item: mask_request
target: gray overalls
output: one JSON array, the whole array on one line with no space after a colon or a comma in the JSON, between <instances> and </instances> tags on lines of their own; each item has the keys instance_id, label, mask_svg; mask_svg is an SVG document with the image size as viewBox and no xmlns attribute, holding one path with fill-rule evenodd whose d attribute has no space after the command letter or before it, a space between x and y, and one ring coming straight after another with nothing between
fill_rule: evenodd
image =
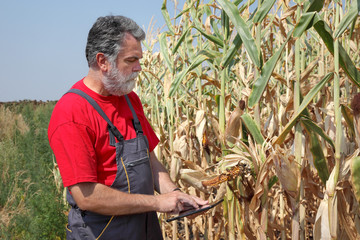
<instances>
[{"instance_id":1,"label":"gray overalls","mask_svg":"<svg viewBox=\"0 0 360 240\"><path fill-rule=\"evenodd\" d=\"M111 187L124 192L153 195L154 191L153 178L149 158L148 141L142 130L141 125L127 95L124 96L133 115L133 123L136 133L136 139L125 140L118 130L112 123L100 107L90 96L78 89L72 89L67 92L75 93L85 98L98 112L108 123L108 127L110 139L110 145L116 146L116 154L117 172L116 177ZM156 212L148 212L139 214L116 216L107 216L88 211L83 211L77 207L75 202L68 190L67 199L72 207L68 215L67 240L100 239L114 240L121 239L128 240L163 239L159 223ZM115 136L118 141L115 141Z\"/></svg>"}]
</instances>

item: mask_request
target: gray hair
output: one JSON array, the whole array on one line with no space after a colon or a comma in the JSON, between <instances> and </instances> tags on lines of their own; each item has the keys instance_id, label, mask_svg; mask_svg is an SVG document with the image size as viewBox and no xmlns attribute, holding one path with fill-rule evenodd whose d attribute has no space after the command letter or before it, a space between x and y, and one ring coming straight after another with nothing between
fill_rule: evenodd
<instances>
[{"instance_id":1,"label":"gray hair","mask_svg":"<svg viewBox=\"0 0 360 240\"><path fill-rule=\"evenodd\" d=\"M96 62L96 54L100 52L103 53L108 60L113 63L116 59L118 54L121 49L124 37L126 33L130 33L136 40L141 41L145 39L145 33L132 19L122 16L107 16L103 17L99 17L94 24L90 30L88 36L86 48L86 58L88 62L89 67L93 66Z\"/></svg>"}]
</instances>

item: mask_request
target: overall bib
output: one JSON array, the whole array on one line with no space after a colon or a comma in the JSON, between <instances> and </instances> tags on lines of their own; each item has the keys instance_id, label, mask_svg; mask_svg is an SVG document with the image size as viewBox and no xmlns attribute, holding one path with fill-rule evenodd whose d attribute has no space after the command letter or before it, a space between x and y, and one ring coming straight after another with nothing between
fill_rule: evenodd
<instances>
[{"instance_id":1,"label":"overall bib","mask_svg":"<svg viewBox=\"0 0 360 240\"><path fill-rule=\"evenodd\" d=\"M92 105L108 124L110 140L110 145L116 147L116 157L117 171L115 179L111 187L127 193L133 193L154 195L153 179L149 157L148 141L142 130L141 125L127 95L124 96L133 115L133 123L136 133L136 139L125 140L118 130L112 123L100 107L91 97L82 91L77 89L71 89L66 93L75 93L83 97ZM84 211L78 208L74 200L68 190L67 195L67 200L72 207L68 215L67 236L67 240L88 240L100 239L115 240L119 239L130 240L132 239L137 240L156 240L163 239L159 223L156 212L148 212L139 214L115 216L107 216L88 211ZM115 136L118 141L115 141Z\"/></svg>"}]
</instances>

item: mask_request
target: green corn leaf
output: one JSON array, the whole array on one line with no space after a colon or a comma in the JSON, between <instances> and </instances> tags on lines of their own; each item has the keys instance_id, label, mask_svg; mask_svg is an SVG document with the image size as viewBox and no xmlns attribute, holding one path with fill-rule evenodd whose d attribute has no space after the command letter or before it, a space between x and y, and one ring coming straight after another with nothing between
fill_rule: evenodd
<instances>
[{"instance_id":1,"label":"green corn leaf","mask_svg":"<svg viewBox=\"0 0 360 240\"><path fill-rule=\"evenodd\" d=\"M351 39L352 38L354 33L356 33L354 31L356 23L356 19L354 22L353 20L350 30L349 39Z\"/></svg>"},{"instance_id":2,"label":"green corn leaf","mask_svg":"<svg viewBox=\"0 0 360 240\"><path fill-rule=\"evenodd\" d=\"M329 173L326 159L324 155L323 150L321 146L318 138L315 132L310 131L309 133L310 137L310 150L312 154L315 167L317 170L318 174L320 178L324 184L325 185L329 177Z\"/></svg>"},{"instance_id":3,"label":"green corn leaf","mask_svg":"<svg viewBox=\"0 0 360 240\"><path fill-rule=\"evenodd\" d=\"M360 74L356 67L344 48L343 48L341 44L339 44L340 65L352 82L359 87L360 87ZM330 27L322 20L318 14L316 14L314 18L314 21L313 26L320 36L328 49L331 53L332 54L334 54L334 40L332 37L332 33Z\"/></svg>"},{"instance_id":4,"label":"green corn leaf","mask_svg":"<svg viewBox=\"0 0 360 240\"><path fill-rule=\"evenodd\" d=\"M166 36L167 32L163 32L160 36L159 39L160 47L160 51L162 55L164 58L165 62L171 73L173 72L173 65L171 61L170 60L169 51L168 53L168 48L166 40Z\"/></svg>"},{"instance_id":5,"label":"green corn leaf","mask_svg":"<svg viewBox=\"0 0 360 240\"><path fill-rule=\"evenodd\" d=\"M360 158L359 156L352 158L351 168L351 172L352 178L351 176L352 184L355 190L355 194L358 201L360 204Z\"/></svg>"},{"instance_id":6,"label":"green corn leaf","mask_svg":"<svg viewBox=\"0 0 360 240\"><path fill-rule=\"evenodd\" d=\"M199 0L195 0L191 2L189 6L188 4L188 7L181 11L175 18L176 19L183 15L185 13L189 12L190 9L194 7L192 6Z\"/></svg>"},{"instance_id":7,"label":"green corn leaf","mask_svg":"<svg viewBox=\"0 0 360 240\"><path fill-rule=\"evenodd\" d=\"M186 48L190 59L196 58L195 57L195 49L193 45L193 40L194 42L193 35L191 34L189 34L188 37L187 37L184 39Z\"/></svg>"},{"instance_id":8,"label":"green corn leaf","mask_svg":"<svg viewBox=\"0 0 360 240\"><path fill-rule=\"evenodd\" d=\"M311 12L318 12L322 9L324 4L324 0L310 0L308 5L306 6L305 7L305 11L306 13Z\"/></svg>"},{"instance_id":9,"label":"green corn leaf","mask_svg":"<svg viewBox=\"0 0 360 240\"><path fill-rule=\"evenodd\" d=\"M174 34L174 30L172 25L171 22L169 14L166 7L167 0L164 0L161 8L161 11L166 24L171 34Z\"/></svg>"},{"instance_id":10,"label":"green corn leaf","mask_svg":"<svg viewBox=\"0 0 360 240\"><path fill-rule=\"evenodd\" d=\"M333 54L334 50L334 48L333 44L334 40L332 36L332 31L330 27L328 26L326 22L322 20L319 14L315 13L314 18L314 20L312 24L314 28L318 33L327 47L329 51Z\"/></svg>"},{"instance_id":11,"label":"green corn leaf","mask_svg":"<svg viewBox=\"0 0 360 240\"><path fill-rule=\"evenodd\" d=\"M234 25L240 37L244 44L244 46L252 61L260 70L262 68L261 63L259 51L256 46L255 41L252 36L250 31L246 23L241 17L239 13L239 11L235 5L227 0L218 0L218 2L229 17L232 22Z\"/></svg>"},{"instance_id":12,"label":"green corn leaf","mask_svg":"<svg viewBox=\"0 0 360 240\"><path fill-rule=\"evenodd\" d=\"M359 8L360 6L360 1L358 0L353 0L349 11L347 13L341 20L339 24L335 30L334 34L334 38L339 38L349 25L353 23L357 18L358 14L360 10Z\"/></svg>"},{"instance_id":13,"label":"green corn leaf","mask_svg":"<svg viewBox=\"0 0 360 240\"><path fill-rule=\"evenodd\" d=\"M317 125L308 117L302 117L301 122L308 133L310 137L309 141L310 145L310 150L312 154L313 158L314 165L318 172L318 174L323 183L325 184L329 177L329 173L327 163L327 161L324 155L322 147L319 142L318 135L322 137L335 149L334 143L333 142L331 138L327 136L321 128Z\"/></svg>"},{"instance_id":14,"label":"green corn leaf","mask_svg":"<svg viewBox=\"0 0 360 240\"><path fill-rule=\"evenodd\" d=\"M335 149L335 147L334 143L330 137L324 132L322 128L321 128L316 124L308 117L305 117L301 118L301 121L304 125L309 131L309 132L313 132L319 135L320 136L331 145L332 148Z\"/></svg>"},{"instance_id":15,"label":"green corn leaf","mask_svg":"<svg viewBox=\"0 0 360 240\"><path fill-rule=\"evenodd\" d=\"M258 103L265 89L277 62L279 59L283 50L290 38L292 32L290 32L286 40L281 46L279 50L265 63L262 69L260 77L256 80L253 86L253 88L249 98L249 106L250 108L254 106L254 105Z\"/></svg>"},{"instance_id":16,"label":"green corn leaf","mask_svg":"<svg viewBox=\"0 0 360 240\"><path fill-rule=\"evenodd\" d=\"M241 118L243 121L246 127L249 131L251 135L252 135L254 139L258 144L262 145L264 142L265 141L261 132L256 123L251 117L249 114L246 113L242 115Z\"/></svg>"},{"instance_id":17,"label":"green corn leaf","mask_svg":"<svg viewBox=\"0 0 360 240\"><path fill-rule=\"evenodd\" d=\"M243 0L234 0L233 4L234 2L234 5L238 6Z\"/></svg>"},{"instance_id":18,"label":"green corn leaf","mask_svg":"<svg viewBox=\"0 0 360 240\"><path fill-rule=\"evenodd\" d=\"M222 69L227 67L233 59L238 50L241 46L242 45L242 41L238 34L233 41L233 43L231 47L226 53L226 54L222 60L221 64L220 65Z\"/></svg>"},{"instance_id":19,"label":"green corn leaf","mask_svg":"<svg viewBox=\"0 0 360 240\"><path fill-rule=\"evenodd\" d=\"M186 36L191 29L192 27L191 25L189 28L185 30L179 39L172 51L172 54L175 54L180 46L183 42Z\"/></svg>"},{"instance_id":20,"label":"green corn leaf","mask_svg":"<svg viewBox=\"0 0 360 240\"><path fill-rule=\"evenodd\" d=\"M264 0L261 5L260 9L258 9L254 16L252 20L254 24L255 23L261 23L268 13L273 6L276 0Z\"/></svg>"},{"instance_id":21,"label":"green corn leaf","mask_svg":"<svg viewBox=\"0 0 360 240\"><path fill-rule=\"evenodd\" d=\"M216 37L217 36L207 34L206 32L201 29L201 28L197 26L193 26L193 28L197 29L204 37L218 45L218 46L223 47L223 41Z\"/></svg>"},{"instance_id":22,"label":"green corn leaf","mask_svg":"<svg viewBox=\"0 0 360 240\"><path fill-rule=\"evenodd\" d=\"M193 7L191 6L181 11L175 18L176 19L177 19L183 15L185 13L189 12L189 10Z\"/></svg>"},{"instance_id":23,"label":"green corn leaf","mask_svg":"<svg viewBox=\"0 0 360 240\"><path fill-rule=\"evenodd\" d=\"M298 112L294 113L293 117L292 118L284 128L283 132L282 132L274 142L274 145L278 144L282 144L285 139L287 135L291 130L292 128L296 123L299 117L305 109L307 106L328 81L333 78L334 73L328 73L322 80L313 87L305 97L300 105L298 109Z\"/></svg>"},{"instance_id":24,"label":"green corn leaf","mask_svg":"<svg viewBox=\"0 0 360 240\"><path fill-rule=\"evenodd\" d=\"M221 25L223 30L224 36L224 41L227 41L230 36L230 33L229 18L224 10L222 10L221 13Z\"/></svg>"},{"instance_id":25,"label":"green corn leaf","mask_svg":"<svg viewBox=\"0 0 360 240\"><path fill-rule=\"evenodd\" d=\"M247 10L248 6L252 5L255 1L256 0L251 0L247 2L242 5L239 9L239 13L242 13L246 8ZM237 5L235 0L234 3L237 7L238 3Z\"/></svg>"},{"instance_id":26,"label":"green corn leaf","mask_svg":"<svg viewBox=\"0 0 360 240\"><path fill-rule=\"evenodd\" d=\"M305 31L312 27L314 18L315 16L315 12L308 12L310 13L306 13L302 14L301 18L300 19L296 25L293 34L293 36L299 38L303 33Z\"/></svg>"},{"instance_id":27,"label":"green corn leaf","mask_svg":"<svg viewBox=\"0 0 360 240\"><path fill-rule=\"evenodd\" d=\"M210 23L215 34L219 39L222 38L222 33L221 35L220 31L218 27L217 21L218 22L219 21L212 18L210 21Z\"/></svg>"},{"instance_id":28,"label":"green corn leaf","mask_svg":"<svg viewBox=\"0 0 360 240\"><path fill-rule=\"evenodd\" d=\"M190 8L189 12L191 17L194 24L194 25L198 26L202 26L202 21L201 23L199 19L202 19L202 9L198 9L195 7L191 7L193 8Z\"/></svg>"},{"instance_id":29,"label":"green corn leaf","mask_svg":"<svg viewBox=\"0 0 360 240\"><path fill-rule=\"evenodd\" d=\"M169 97L172 97L175 93L179 87L179 86L184 78L185 78L186 74L197 67L205 61L211 59L218 57L217 55L218 55L222 54L217 52L205 50L201 50L197 55L191 65L190 65L185 69L178 74L177 74L175 78L171 84L169 92Z\"/></svg>"},{"instance_id":30,"label":"green corn leaf","mask_svg":"<svg viewBox=\"0 0 360 240\"><path fill-rule=\"evenodd\" d=\"M332 36L332 32L330 28L327 23L322 20L318 13L313 12L311 13L307 13L303 14L299 22L295 28L294 33L294 37L299 37L306 30L313 26L319 35L322 39L331 54L334 54L334 40ZM360 87L360 74L353 62L343 47L339 45L340 64L343 69L347 75L353 83Z\"/></svg>"},{"instance_id":31,"label":"green corn leaf","mask_svg":"<svg viewBox=\"0 0 360 240\"><path fill-rule=\"evenodd\" d=\"M209 16L213 15L211 10L209 6L210 5L204 5L203 8L204 8L204 12L205 12L207 16Z\"/></svg>"}]
</instances>

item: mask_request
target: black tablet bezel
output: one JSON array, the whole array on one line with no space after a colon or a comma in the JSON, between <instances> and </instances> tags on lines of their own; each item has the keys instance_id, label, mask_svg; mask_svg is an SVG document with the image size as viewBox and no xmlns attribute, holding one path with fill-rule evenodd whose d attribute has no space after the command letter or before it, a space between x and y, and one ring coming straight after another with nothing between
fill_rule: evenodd
<instances>
[{"instance_id":1,"label":"black tablet bezel","mask_svg":"<svg viewBox=\"0 0 360 240\"><path fill-rule=\"evenodd\" d=\"M210 209L214 207L224 201L223 200L223 199L220 200L210 205L205 207L201 207L196 209L192 209L181 212L180 212L178 216L171 218L166 220L166 222L170 222L184 217L198 213L209 210Z\"/></svg>"}]
</instances>

